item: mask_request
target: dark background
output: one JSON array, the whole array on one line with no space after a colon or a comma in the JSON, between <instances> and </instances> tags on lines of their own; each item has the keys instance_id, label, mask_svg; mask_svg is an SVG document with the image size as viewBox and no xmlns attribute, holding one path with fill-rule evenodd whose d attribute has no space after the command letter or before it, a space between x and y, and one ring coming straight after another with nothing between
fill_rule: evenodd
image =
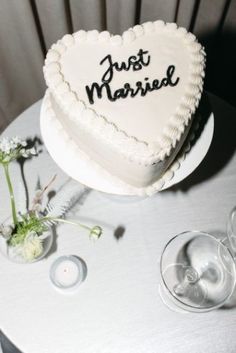
<instances>
[{"instance_id":1,"label":"dark background","mask_svg":"<svg viewBox=\"0 0 236 353\"><path fill-rule=\"evenodd\" d=\"M42 71L45 55L50 46L66 33L71 33L81 29L89 30L94 29L101 31L107 29L112 33L120 33L136 24L161 19L167 22L175 22L193 32L205 47L207 55L205 89L217 95L232 105L236 106L236 92L235 88L236 74L236 0L0 0L0 131L6 126L21 112L43 96L46 88Z\"/></svg>"}]
</instances>

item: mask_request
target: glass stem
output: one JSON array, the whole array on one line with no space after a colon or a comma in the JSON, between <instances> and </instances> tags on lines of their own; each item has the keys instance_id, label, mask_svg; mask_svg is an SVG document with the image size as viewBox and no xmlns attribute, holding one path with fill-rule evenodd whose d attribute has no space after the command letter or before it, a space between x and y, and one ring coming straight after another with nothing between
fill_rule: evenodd
<instances>
[{"instance_id":1,"label":"glass stem","mask_svg":"<svg viewBox=\"0 0 236 353\"><path fill-rule=\"evenodd\" d=\"M14 196L13 189L10 177L9 172L8 164L3 164L5 175L9 191L11 204L12 214L13 222L15 226L16 226L18 222L16 209Z\"/></svg>"}]
</instances>

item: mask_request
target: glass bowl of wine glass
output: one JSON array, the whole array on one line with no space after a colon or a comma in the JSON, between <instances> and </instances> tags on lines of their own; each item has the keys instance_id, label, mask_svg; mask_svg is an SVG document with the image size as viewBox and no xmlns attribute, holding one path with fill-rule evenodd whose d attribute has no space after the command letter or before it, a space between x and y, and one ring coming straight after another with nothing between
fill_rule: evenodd
<instances>
[{"instance_id":1,"label":"glass bowl of wine glass","mask_svg":"<svg viewBox=\"0 0 236 353\"><path fill-rule=\"evenodd\" d=\"M224 305L233 293L235 285L236 273L236 268L234 259L229 249L219 240L212 235L199 231L194 231L190 230L177 235L170 240L166 245L161 255L160 268L163 291L173 306L182 311L191 312L204 312L216 309Z\"/></svg>"},{"instance_id":2,"label":"glass bowl of wine glass","mask_svg":"<svg viewBox=\"0 0 236 353\"><path fill-rule=\"evenodd\" d=\"M234 207L231 211L228 218L227 227L227 236L231 250L234 255L236 254L236 207Z\"/></svg>"}]
</instances>

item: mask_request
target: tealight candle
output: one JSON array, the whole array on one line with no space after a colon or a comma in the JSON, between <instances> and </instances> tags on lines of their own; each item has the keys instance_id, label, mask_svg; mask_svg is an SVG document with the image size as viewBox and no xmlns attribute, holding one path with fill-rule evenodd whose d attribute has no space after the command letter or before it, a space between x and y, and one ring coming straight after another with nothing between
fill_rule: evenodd
<instances>
[{"instance_id":1,"label":"tealight candle","mask_svg":"<svg viewBox=\"0 0 236 353\"><path fill-rule=\"evenodd\" d=\"M69 256L62 256L55 260L51 267L50 272L50 277L52 282L58 289L65 290L73 290L83 281L84 277L84 266L80 259L77 257L71 255Z\"/></svg>"}]
</instances>

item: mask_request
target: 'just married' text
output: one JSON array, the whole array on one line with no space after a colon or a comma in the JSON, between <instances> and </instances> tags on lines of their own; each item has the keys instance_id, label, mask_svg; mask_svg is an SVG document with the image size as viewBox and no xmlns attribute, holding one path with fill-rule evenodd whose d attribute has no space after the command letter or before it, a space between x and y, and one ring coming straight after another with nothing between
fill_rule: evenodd
<instances>
[{"instance_id":1,"label":"'just married' text","mask_svg":"<svg viewBox=\"0 0 236 353\"><path fill-rule=\"evenodd\" d=\"M140 49L136 55L131 55L126 62L124 61L119 63L113 60L110 54L106 55L100 62L100 65L107 65L107 68L103 75L101 79L101 83L93 82L90 86L88 85L85 86L86 91L90 104L94 104L95 97L100 99L105 95L109 100L113 102L119 99L123 99L129 97L135 98L137 95L144 96L149 92L160 89L163 87L170 86L172 87L177 85L179 81L179 77L174 78L175 70L175 65L169 65L166 70L164 77L156 79L149 81L149 77L145 77L143 82L141 81L137 81L134 87L131 87L130 83L124 83L123 87L117 89L112 91L110 84L113 78L115 72L124 71L130 71L128 70L136 71L141 70L145 67L149 65L151 61L151 57L147 50Z\"/></svg>"}]
</instances>

